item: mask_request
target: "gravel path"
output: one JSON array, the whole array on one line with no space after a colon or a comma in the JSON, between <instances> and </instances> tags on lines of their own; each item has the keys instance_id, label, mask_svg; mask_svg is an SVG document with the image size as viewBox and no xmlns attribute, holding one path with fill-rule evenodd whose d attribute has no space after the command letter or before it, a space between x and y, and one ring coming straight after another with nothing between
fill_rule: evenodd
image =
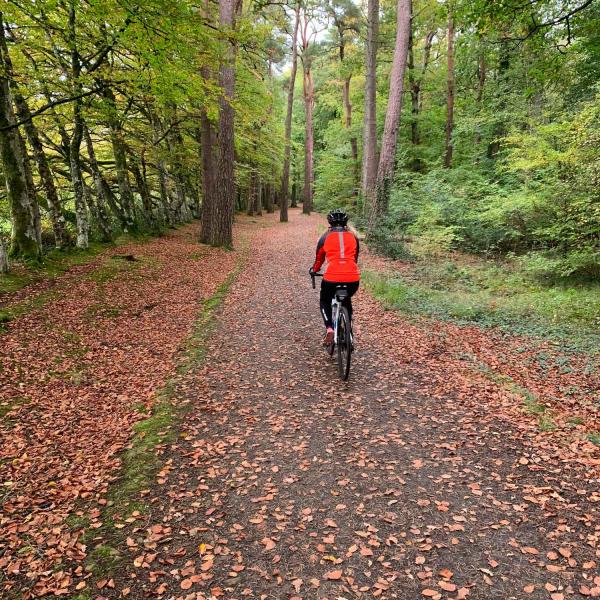
<instances>
[{"instance_id":1,"label":"gravel path","mask_svg":"<svg viewBox=\"0 0 600 600\"><path fill-rule=\"evenodd\" d=\"M102 588L103 597L260 598L404 598L535 599L600 596L596 481L585 479L581 470L545 463L507 421L495 419L484 402L477 412L465 398L436 395L434 374L402 354L403 341L397 320L361 291L357 302L358 346L349 384L338 382L335 366L320 347L321 326L317 301L306 272L312 259L313 245L324 224L321 218L293 213L291 224L266 227L225 304L203 368L183 388L195 404L178 442L164 452L165 468L149 495L151 512L143 526L133 526L128 541L129 561L121 576Z\"/></svg>"}]
</instances>

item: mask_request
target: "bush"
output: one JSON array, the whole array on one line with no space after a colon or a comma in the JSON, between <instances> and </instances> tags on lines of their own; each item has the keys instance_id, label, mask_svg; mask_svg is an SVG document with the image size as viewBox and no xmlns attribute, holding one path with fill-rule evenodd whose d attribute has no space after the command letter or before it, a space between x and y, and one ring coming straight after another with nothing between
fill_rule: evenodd
<instances>
[{"instance_id":1,"label":"bush","mask_svg":"<svg viewBox=\"0 0 600 600\"><path fill-rule=\"evenodd\" d=\"M397 232L393 229L381 227L377 229L369 235L368 240L369 248L382 255L397 260L411 260L414 258Z\"/></svg>"},{"instance_id":2,"label":"bush","mask_svg":"<svg viewBox=\"0 0 600 600\"><path fill-rule=\"evenodd\" d=\"M592 279L596 279L600 278L600 251L596 252L570 252L562 256L550 251L544 252L531 252L517 259L523 271L535 277L552 280L558 278L566 278L574 276L584 277Z\"/></svg>"}]
</instances>

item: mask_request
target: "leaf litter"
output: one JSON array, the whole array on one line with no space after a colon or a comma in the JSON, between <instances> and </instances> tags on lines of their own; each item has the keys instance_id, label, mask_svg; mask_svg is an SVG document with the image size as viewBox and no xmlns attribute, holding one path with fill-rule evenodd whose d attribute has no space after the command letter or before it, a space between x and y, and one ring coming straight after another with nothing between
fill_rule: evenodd
<instances>
[{"instance_id":1,"label":"leaf litter","mask_svg":"<svg viewBox=\"0 0 600 600\"><path fill-rule=\"evenodd\" d=\"M157 449L165 468L142 499L151 510L125 525L124 562L103 584L99 598L146 597L195 599L290 598L417 598L490 599L600 597L597 455L581 441L567 444L556 434L541 436L528 415L514 408L515 399L505 388L468 371L454 353L437 351L434 325L409 323L360 291L356 302L357 346L350 383L340 384L335 366L321 349L317 295L310 292L306 273L323 220L317 215L306 217L293 210L291 224L278 225L273 217L265 217L254 239L252 256L224 302L219 327L209 341L203 367L188 374L179 392L193 406L176 441ZM78 556L67 556L76 565Z\"/></svg>"}]
</instances>

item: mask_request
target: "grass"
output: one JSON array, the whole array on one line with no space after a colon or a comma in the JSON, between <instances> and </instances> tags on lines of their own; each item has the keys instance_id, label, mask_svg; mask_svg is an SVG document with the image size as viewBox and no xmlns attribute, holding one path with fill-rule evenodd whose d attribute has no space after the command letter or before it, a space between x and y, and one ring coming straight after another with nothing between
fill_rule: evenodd
<instances>
[{"instance_id":1,"label":"grass","mask_svg":"<svg viewBox=\"0 0 600 600\"><path fill-rule=\"evenodd\" d=\"M0 309L0 333L5 325L21 315L36 309L40 308L53 298L57 297L58 293L54 290L48 290L50 291L43 292L34 297L15 304L5 309Z\"/></svg>"},{"instance_id":2,"label":"grass","mask_svg":"<svg viewBox=\"0 0 600 600\"><path fill-rule=\"evenodd\" d=\"M25 397L14 397L8 401L0 403L0 419L6 419L10 422L10 418L6 415L8 415L16 408L22 405L28 404L32 399Z\"/></svg>"},{"instance_id":3,"label":"grass","mask_svg":"<svg viewBox=\"0 0 600 600\"><path fill-rule=\"evenodd\" d=\"M53 250L44 256L43 261L39 263L35 262L21 263L12 266L12 271L6 275L0 275L0 293L12 293L37 281L56 277L67 271L74 266L87 263L92 258L113 245L112 244L93 242L86 251L73 248L63 251Z\"/></svg>"},{"instance_id":4,"label":"grass","mask_svg":"<svg viewBox=\"0 0 600 600\"><path fill-rule=\"evenodd\" d=\"M207 340L215 324L215 313L239 272L240 264L217 290L214 295L203 303L192 334L185 343L183 358L175 376L162 390L149 416L135 425L133 438L129 448L122 454L122 468L119 478L110 488L106 507L101 517L102 525L99 529L88 530L84 536L84 543L94 546L88 556L86 567L96 578L107 577L120 563L122 556L118 548L122 544L125 534L114 526L135 511L144 514L148 507L139 499L141 493L151 485L161 466L161 462L155 451L158 446L174 441L177 435L177 427L191 406L187 403L177 403L177 379L204 361ZM69 525L80 530L89 524L81 515L72 515ZM134 408L141 413L147 412L145 406L137 404ZM88 597L81 594L81 599Z\"/></svg>"},{"instance_id":5,"label":"grass","mask_svg":"<svg viewBox=\"0 0 600 600\"><path fill-rule=\"evenodd\" d=\"M85 276L88 280L93 281L102 286L110 281L126 270L132 271L140 267L154 264L154 259L145 257L139 258L132 262L119 259L119 257L112 257L103 262ZM9 307L0 310L0 332L7 323L28 312L42 307L48 302L59 295L59 290L55 289L42 292L33 297L16 303ZM83 252L77 255L72 255L69 260L61 261L59 270L36 270L34 274L31 270L20 280L21 288L37 280L45 277L51 279L65 272L75 264L85 264L94 254L98 254L106 245L101 248ZM122 310L117 307L109 307L99 302L89 309L89 317L94 318L100 314L108 318L118 316ZM2 292L2 282L4 276L0 276L0 292ZM13 278L19 276L8 276Z\"/></svg>"},{"instance_id":6,"label":"grass","mask_svg":"<svg viewBox=\"0 0 600 600\"><path fill-rule=\"evenodd\" d=\"M64 273L74 266L88 263L93 258L109 248L133 242L142 243L156 236L149 233L127 233L120 236L112 242L105 243L97 242L90 242L89 247L84 250L69 248L65 250L58 250L54 249L45 254L42 261L20 262L11 264L11 272L6 275L0 275L0 294L14 292L40 280L55 278Z\"/></svg>"},{"instance_id":7,"label":"grass","mask_svg":"<svg viewBox=\"0 0 600 600\"><path fill-rule=\"evenodd\" d=\"M421 315L462 324L475 324L487 327L499 327L514 334L545 338L560 342L568 349L597 352L600 347L598 328L600 321L600 283L581 283L547 286L533 280L506 264L473 259L463 261L460 256L455 259L433 260L429 262L418 261L402 276L365 271L363 281L380 300L407 314Z\"/></svg>"}]
</instances>

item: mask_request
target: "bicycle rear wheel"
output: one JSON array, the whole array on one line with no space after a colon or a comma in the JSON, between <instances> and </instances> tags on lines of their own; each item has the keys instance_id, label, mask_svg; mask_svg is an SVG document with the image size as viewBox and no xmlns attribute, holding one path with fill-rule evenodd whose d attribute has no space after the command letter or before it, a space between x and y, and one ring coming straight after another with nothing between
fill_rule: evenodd
<instances>
[{"instance_id":1,"label":"bicycle rear wheel","mask_svg":"<svg viewBox=\"0 0 600 600\"><path fill-rule=\"evenodd\" d=\"M350 371L352 349L351 348L351 331L349 315L346 307L340 307L340 312L338 317L337 338L337 346L338 372L341 379L345 381L348 379Z\"/></svg>"}]
</instances>

